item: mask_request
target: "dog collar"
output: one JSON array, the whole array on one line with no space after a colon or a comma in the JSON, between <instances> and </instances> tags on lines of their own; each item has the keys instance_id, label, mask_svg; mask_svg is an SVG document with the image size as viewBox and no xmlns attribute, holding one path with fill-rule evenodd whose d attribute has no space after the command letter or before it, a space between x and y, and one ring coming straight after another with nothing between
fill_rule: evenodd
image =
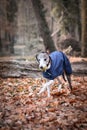
<instances>
[{"instance_id":1,"label":"dog collar","mask_svg":"<svg viewBox=\"0 0 87 130\"><path fill-rule=\"evenodd\" d=\"M47 65L47 68L51 62L51 57L49 55L49 61Z\"/></svg>"}]
</instances>

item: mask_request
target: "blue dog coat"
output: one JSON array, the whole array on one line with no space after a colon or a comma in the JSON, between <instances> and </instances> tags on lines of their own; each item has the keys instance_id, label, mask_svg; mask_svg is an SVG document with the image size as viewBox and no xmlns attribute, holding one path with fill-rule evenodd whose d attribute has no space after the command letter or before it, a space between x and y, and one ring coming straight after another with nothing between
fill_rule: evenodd
<instances>
[{"instance_id":1,"label":"blue dog coat","mask_svg":"<svg viewBox=\"0 0 87 130\"><path fill-rule=\"evenodd\" d=\"M56 77L62 75L65 70L65 72L68 76L69 75L73 72L72 71L71 65L68 58L66 56L63 52L57 51L53 51L55 52L50 53L50 55L49 55L51 59L51 65L50 69L49 69L45 72L43 72L43 76L48 79L51 80L55 79Z\"/></svg>"}]
</instances>

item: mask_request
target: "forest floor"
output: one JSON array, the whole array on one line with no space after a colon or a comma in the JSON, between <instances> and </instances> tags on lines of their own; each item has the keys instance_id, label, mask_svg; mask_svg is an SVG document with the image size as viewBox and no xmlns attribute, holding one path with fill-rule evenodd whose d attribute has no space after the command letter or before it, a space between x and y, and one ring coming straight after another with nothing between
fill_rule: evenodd
<instances>
[{"instance_id":1,"label":"forest floor","mask_svg":"<svg viewBox=\"0 0 87 130\"><path fill-rule=\"evenodd\" d=\"M87 130L87 75L81 76L77 75L79 76L72 75L72 83L73 89L71 93L69 91L67 83L63 86L66 86L60 91L62 92L58 92L58 84L57 80L55 80L55 84L51 87L51 96L49 99L47 96L47 92L45 92L39 96L36 94L38 93L40 89L42 84L45 83L45 79L41 77L33 78L0 78L0 130ZM83 62L83 59L82 59L76 58L78 59L70 59L73 61L78 61L82 60Z\"/></svg>"}]
</instances>

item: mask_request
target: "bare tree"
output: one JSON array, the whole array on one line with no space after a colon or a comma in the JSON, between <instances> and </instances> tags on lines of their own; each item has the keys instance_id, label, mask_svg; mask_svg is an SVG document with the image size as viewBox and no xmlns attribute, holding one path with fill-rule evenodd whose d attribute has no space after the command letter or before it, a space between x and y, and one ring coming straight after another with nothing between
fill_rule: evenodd
<instances>
[{"instance_id":1,"label":"bare tree","mask_svg":"<svg viewBox=\"0 0 87 130\"><path fill-rule=\"evenodd\" d=\"M40 33L41 36L43 40L45 47L46 49L47 47L50 51L51 52L55 50L56 50L52 37L51 37L49 28L45 18L44 12L44 8L42 3L41 0L31 0L33 6L34 12L35 10L35 15L37 20Z\"/></svg>"},{"instance_id":2,"label":"bare tree","mask_svg":"<svg viewBox=\"0 0 87 130\"><path fill-rule=\"evenodd\" d=\"M81 53L83 57L87 57L87 0L81 0L81 12L82 20L81 18L82 24L82 47L81 50L82 48Z\"/></svg>"}]
</instances>

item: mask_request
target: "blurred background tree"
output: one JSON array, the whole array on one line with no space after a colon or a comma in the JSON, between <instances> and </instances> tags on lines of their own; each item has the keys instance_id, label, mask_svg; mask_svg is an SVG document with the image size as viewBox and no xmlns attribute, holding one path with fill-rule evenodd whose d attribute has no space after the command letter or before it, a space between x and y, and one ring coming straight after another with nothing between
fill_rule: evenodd
<instances>
[{"instance_id":1,"label":"blurred background tree","mask_svg":"<svg viewBox=\"0 0 87 130\"><path fill-rule=\"evenodd\" d=\"M55 20L56 18L56 21L59 21L61 17L60 26L59 24L60 28L59 31L61 36L62 35L64 34L65 35L69 34L73 37L77 39L75 40L80 40L81 38L81 21L80 17L81 19L80 14L80 1L78 0L77 1L73 0L52 0L53 5L54 4L53 8L51 12Z\"/></svg>"},{"instance_id":2,"label":"blurred background tree","mask_svg":"<svg viewBox=\"0 0 87 130\"><path fill-rule=\"evenodd\" d=\"M16 14L17 10L18 11L17 3L16 0L8 0L7 3L6 7L7 13L7 20L10 22L14 22L14 21Z\"/></svg>"},{"instance_id":3,"label":"blurred background tree","mask_svg":"<svg viewBox=\"0 0 87 130\"><path fill-rule=\"evenodd\" d=\"M33 6L37 21L38 21L38 25L40 33L40 35L42 39L45 46L45 50L46 49L48 48L51 52L55 50L56 49L52 38L51 35L48 25L45 18L45 12L44 7L41 1L42 0L36 0L38 1L32 0L31 1Z\"/></svg>"},{"instance_id":4,"label":"blurred background tree","mask_svg":"<svg viewBox=\"0 0 87 130\"><path fill-rule=\"evenodd\" d=\"M87 4L86 0L49 0L51 1L43 0L36 0L38 1L32 0L18 0L20 1L14 0L0 0L0 47L1 53L4 52L2 53L8 52L9 56L11 54L16 54L20 55L21 50L21 48L19 53L15 53L18 51L14 51L15 45L22 46L19 44L24 44L22 45L26 46L24 52L25 50L26 55L28 55L32 48L32 53L37 53L37 52L42 50L44 44L45 49L49 47L50 51L54 51L56 49L60 50L59 49L60 45L62 46L61 50L66 49L67 49L70 45L74 52L75 51L79 50L78 57L80 53L83 56L87 56L87 28L87 23L86 25L87 17Z\"/></svg>"},{"instance_id":5,"label":"blurred background tree","mask_svg":"<svg viewBox=\"0 0 87 130\"><path fill-rule=\"evenodd\" d=\"M81 49L81 54L83 57L87 57L87 0L81 0L81 14L82 18L81 16L82 28L82 35L81 40L82 44Z\"/></svg>"}]
</instances>

